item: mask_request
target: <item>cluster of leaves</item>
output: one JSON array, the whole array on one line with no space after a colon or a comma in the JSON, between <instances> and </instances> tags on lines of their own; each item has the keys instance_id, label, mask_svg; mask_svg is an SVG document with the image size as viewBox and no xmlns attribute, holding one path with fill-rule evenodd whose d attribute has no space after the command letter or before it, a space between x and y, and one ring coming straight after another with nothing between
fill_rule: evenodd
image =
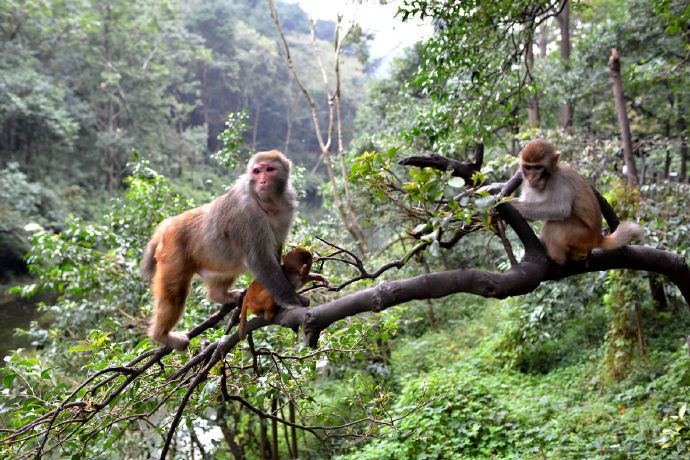
<instances>
[{"instance_id":1,"label":"cluster of leaves","mask_svg":"<svg viewBox=\"0 0 690 460\"><path fill-rule=\"evenodd\" d=\"M441 252L442 237L449 238L459 232L468 233L483 229L494 231L494 222L491 211L499 204L510 199L498 199L496 195L481 187L487 179L487 173L478 172L473 175L473 186L461 193L457 193L466 188L464 179L452 176L451 172L428 167L420 168L403 168L393 163L395 159L400 159L400 149L395 147L383 153L365 152L353 161L349 178L356 184L360 184L383 206L388 205L390 212L395 212L403 216L408 234L413 237L413 244L404 260L406 261L421 248L427 248L433 257L439 257ZM496 165L488 167L489 175Z\"/></svg>"},{"instance_id":2,"label":"cluster of leaves","mask_svg":"<svg viewBox=\"0 0 690 460\"><path fill-rule=\"evenodd\" d=\"M124 199L116 200L102 224L88 223L75 216L70 216L60 234L37 227L32 236L32 248L26 260L37 281L14 289L26 297L44 289L53 290L60 294L56 305L41 305L41 311L50 313L53 320L50 331L32 328L36 345L46 346L50 340L79 337L82 331L94 326L123 333L129 329L122 325L136 326L138 324L127 324L126 317L136 319L141 304L147 297L147 287L139 275L138 264L153 227L167 215L178 213L191 205L172 192L168 181L150 168L148 162L139 158L132 166L133 174L128 180L129 190ZM99 322L94 325L94 318L99 318Z\"/></svg>"},{"instance_id":3,"label":"cluster of leaves","mask_svg":"<svg viewBox=\"0 0 690 460\"><path fill-rule=\"evenodd\" d=\"M5 169L0 169L0 254L0 265L4 267L0 274L0 280L4 281L10 270L19 273L24 272L22 259L28 247L28 230L34 224L52 227L57 226L65 216L59 199L51 192L35 182L31 182L16 162L10 162Z\"/></svg>"},{"instance_id":4,"label":"cluster of leaves","mask_svg":"<svg viewBox=\"0 0 690 460\"><path fill-rule=\"evenodd\" d=\"M398 12L404 20L410 17L432 17L435 21L437 33L425 43L420 68L413 83L423 88L434 102L426 106L409 135L428 137L434 150L445 155L451 154L468 141L478 137L487 141L495 136L494 128L518 123L521 92L526 90L524 68L518 65L526 42L540 21L554 14L553 8L559 2L543 2L539 4L527 1L486 3L480 2L428 1L406 1Z\"/></svg>"},{"instance_id":5,"label":"cluster of leaves","mask_svg":"<svg viewBox=\"0 0 690 460\"><path fill-rule=\"evenodd\" d=\"M574 279L560 282L556 285L543 286L533 292L521 297L505 301L501 316L503 326L493 351L498 361L526 373L545 373L570 359L568 351L574 348L588 349L601 345L606 325L606 317L596 303L602 292L600 276L594 279Z\"/></svg>"},{"instance_id":6,"label":"cluster of leaves","mask_svg":"<svg viewBox=\"0 0 690 460\"><path fill-rule=\"evenodd\" d=\"M393 409L400 412L412 407L421 399L431 398L430 402L422 409L423 415L408 418L396 425L396 429L382 440L370 442L367 448L348 458L373 459L425 459L452 458L462 452L464 458L479 458L495 455L504 455L515 442L515 430L518 425L517 420L512 419L501 401L496 398L494 386L500 385L498 379L490 382L480 376L479 370L464 362L441 368L409 381L401 389Z\"/></svg>"},{"instance_id":7,"label":"cluster of leaves","mask_svg":"<svg viewBox=\"0 0 690 460\"><path fill-rule=\"evenodd\" d=\"M245 124L248 119L248 112L246 111L228 113L225 123L225 130L218 135L223 148L211 154L211 158L224 167L238 167L244 164L241 154L244 143L243 134L250 127Z\"/></svg>"},{"instance_id":8,"label":"cluster of leaves","mask_svg":"<svg viewBox=\"0 0 690 460\"><path fill-rule=\"evenodd\" d=\"M604 388L599 366L605 321L602 308L596 304L599 295L590 294L590 305L579 310L577 298L572 301L571 313L565 314L552 310L552 319L544 318L542 324L549 332L558 331L550 340L560 349L550 357L535 348L534 363L543 357L551 361L530 369L539 373L524 373L521 369L504 366L505 360L495 354L504 338L502 312L511 301L482 301L465 296L457 296L445 302L444 311L454 319L457 311L467 312L463 319L445 323L440 331L427 333L417 338L398 337L392 345L389 379L397 396L391 410L401 412L422 393L431 397L430 402L416 414L396 424L395 429L340 458L411 458L561 457L606 458L632 456L645 459L663 458L683 458L688 448L686 415L678 416L686 403L689 380L687 347L676 334L683 331L676 324L666 323L665 330L676 338L660 347L624 381ZM584 290L586 279L575 286L563 286L562 297ZM596 319L597 326L588 332L584 323ZM543 290L541 300L548 299L549 294Z\"/></svg>"}]
</instances>

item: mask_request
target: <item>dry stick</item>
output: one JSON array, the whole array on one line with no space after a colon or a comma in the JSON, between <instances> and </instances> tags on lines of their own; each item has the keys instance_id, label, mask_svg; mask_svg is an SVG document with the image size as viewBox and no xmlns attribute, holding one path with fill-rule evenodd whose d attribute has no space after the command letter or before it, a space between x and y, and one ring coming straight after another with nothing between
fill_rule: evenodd
<instances>
[{"instance_id":1,"label":"dry stick","mask_svg":"<svg viewBox=\"0 0 690 460\"><path fill-rule=\"evenodd\" d=\"M323 78L328 100L329 112L329 123L325 142L320 129L316 104L300 79L291 57L289 46L279 21L277 10L273 0L267 0L274 23L281 38L283 46L278 48L278 52L284 59L290 69L294 79L300 88L311 109L313 123L317 139L324 158L329 178L331 182L334 196L334 202L346 229L357 243L363 254L368 252L365 240L361 238L348 215L337 188L335 176L331 162L330 151L333 139L334 123L334 95L330 90L327 78L315 37L315 27L312 25L312 39L315 52Z\"/></svg>"},{"instance_id":2,"label":"dry stick","mask_svg":"<svg viewBox=\"0 0 690 460\"><path fill-rule=\"evenodd\" d=\"M160 362L162 357L172 352L172 349L168 347L162 347L155 350L149 351L136 358L125 366L112 367L99 371L89 378L78 387L66 398L61 403L52 413L46 429L45 434L37 453L38 459L44 450L52 427L60 413L69 406L68 402L81 390L98 377L110 372L115 373L86 392L92 394L99 388L109 383L119 376L128 375L124 382L117 387L108 397L101 402L94 405L97 410L88 418L83 422L85 423L93 417L93 415L109 404L135 379L155 364ZM219 310L187 334L191 338L195 337L205 330L216 324L229 311L234 307L234 304L225 304ZM150 357L149 361L137 369L131 367L148 357ZM33 424L30 426L37 426Z\"/></svg>"},{"instance_id":3,"label":"dry stick","mask_svg":"<svg viewBox=\"0 0 690 460\"><path fill-rule=\"evenodd\" d=\"M336 77L336 85L334 91L331 93L326 72L316 38L314 21L310 18L312 44L322 76L325 89L328 96L329 112L329 129L328 134L329 148L322 151L334 189L334 200L337 196L336 204L341 211L345 223L357 243L362 254L368 254L368 249L362 229L354 213L347 177L342 140L342 130L340 100L340 73L339 62L342 44L345 38L339 40L339 33L342 19L342 15L338 15L334 36L334 70ZM335 175L332 171L330 153L329 151L334 129L334 119L335 119L337 126L338 146L337 150L340 158L341 173L347 206L341 202L338 194L335 189ZM336 109L336 114L334 118L334 105Z\"/></svg>"},{"instance_id":4,"label":"dry stick","mask_svg":"<svg viewBox=\"0 0 690 460\"><path fill-rule=\"evenodd\" d=\"M342 124L341 93L340 58L342 46L350 30L348 30L340 40L339 37L340 24L343 17L339 15L336 27L334 41L335 45L334 54L334 69L336 80L336 85L334 93L336 108L336 115L338 146L338 153L340 160L340 164L344 190L347 204L347 209L353 226L359 237L358 241L362 242L361 250L364 256L369 252L363 230L353 210L354 208L351 196L347 174L347 169L345 163L345 154L343 142ZM312 32L314 30L312 20Z\"/></svg>"},{"instance_id":5,"label":"dry stick","mask_svg":"<svg viewBox=\"0 0 690 460\"><path fill-rule=\"evenodd\" d=\"M322 260L334 260L349 264L357 268L361 274L348 280L333 288L329 288L329 290L338 291L355 282L365 279L374 279L390 269L395 268L402 268L410 258L423 250L426 246L421 244L411 253L407 254L400 259L387 263L381 266L373 272L368 272L365 267L361 259L352 252L320 238L321 237L314 237L317 239L341 252L345 253L354 259L354 261L350 261L343 259L326 256L319 258Z\"/></svg>"},{"instance_id":6,"label":"dry stick","mask_svg":"<svg viewBox=\"0 0 690 460\"><path fill-rule=\"evenodd\" d=\"M516 259L511 245L505 234L505 224L503 220L499 217L497 220L497 227L499 236L502 242L508 258L512 267L518 264Z\"/></svg>"}]
</instances>

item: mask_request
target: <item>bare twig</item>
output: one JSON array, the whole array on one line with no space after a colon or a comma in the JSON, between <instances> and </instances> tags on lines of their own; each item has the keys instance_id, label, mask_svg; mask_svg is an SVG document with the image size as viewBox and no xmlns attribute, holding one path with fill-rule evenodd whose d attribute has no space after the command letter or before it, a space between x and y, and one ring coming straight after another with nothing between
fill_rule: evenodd
<instances>
[{"instance_id":1,"label":"bare twig","mask_svg":"<svg viewBox=\"0 0 690 460\"><path fill-rule=\"evenodd\" d=\"M368 254L368 245L360 223L356 216L350 195L344 161L341 155L341 178L346 195L346 202L342 200L337 186L338 182L333 167L330 150L333 143L333 137L336 121L338 125L338 134L340 142L342 142L342 126L340 122L340 72L339 61L341 53L342 41L339 37L342 17L339 17L336 25L334 41L334 71L336 75L336 89L332 92L329 85L325 67L322 60L315 33L315 23L311 21L311 34L314 53L321 72L327 97L328 108L328 126L325 140L320 128L317 105L300 79L296 68L290 54L290 49L279 20L277 11L273 0L267 0L273 20L282 42L279 52L284 59L310 107L315 131L333 191L333 199L344 226L356 242L362 255ZM337 120L335 110L338 105ZM343 144L339 144L339 152Z\"/></svg>"}]
</instances>

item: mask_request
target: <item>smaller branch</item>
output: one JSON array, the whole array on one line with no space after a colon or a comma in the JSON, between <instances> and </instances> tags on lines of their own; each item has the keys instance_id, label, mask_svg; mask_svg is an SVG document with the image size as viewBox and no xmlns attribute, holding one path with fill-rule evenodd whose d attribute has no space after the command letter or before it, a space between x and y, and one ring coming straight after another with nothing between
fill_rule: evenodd
<instances>
[{"instance_id":1,"label":"smaller branch","mask_svg":"<svg viewBox=\"0 0 690 460\"><path fill-rule=\"evenodd\" d=\"M290 49L286 38L280 25L277 10L273 1L274 0L267 0L270 8L271 16L278 31L284 48L278 47L278 52L283 57L291 72L295 81L306 99L311 109L312 118L314 123L316 136L322 151L327 150L327 148L322 136L319 126L318 121L317 106L299 77L290 54Z\"/></svg>"},{"instance_id":2,"label":"smaller branch","mask_svg":"<svg viewBox=\"0 0 690 460\"><path fill-rule=\"evenodd\" d=\"M209 362L196 377L181 400L168 432L165 442L161 451L160 459L165 460L169 448L178 425L181 419L184 410L192 394L201 382L206 379L208 373L212 366L210 362Z\"/></svg>"},{"instance_id":3,"label":"smaller branch","mask_svg":"<svg viewBox=\"0 0 690 460\"><path fill-rule=\"evenodd\" d=\"M503 184L499 194L502 196L509 196L521 185L523 178L519 169L505 184Z\"/></svg>"},{"instance_id":4,"label":"smaller branch","mask_svg":"<svg viewBox=\"0 0 690 460\"><path fill-rule=\"evenodd\" d=\"M428 167L444 171L452 171L452 175L456 177L460 177L464 180L466 185L472 185L472 176L481 169L483 162L483 143L477 141L472 160L460 161L436 154L425 156L413 156L404 158L398 161L399 164L409 166Z\"/></svg>"},{"instance_id":5,"label":"smaller branch","mask_svg":"<svg viewBox=\"0 0 690 460\"><path fill-rule=\"evenodd\" d=\"M499 216L496 223L499 236L502 242L508 258L512 266L518 265L517 259L516 259L511 245L505 234L505 224L503 220Z\"/></svg>"},{"instance_id":6,"label":"smaller branch","mask_svg":"<svg viewBox=\"0 0 690 460\"><path fill-rule=\"evenodd\" d=\"M544 246L536 235L531 227L518 211L509 203L501 203L496 208L500 217L504 219L513 229L524 246L525 252L525 257L533 257L546 258L546 254Z\"/></svg>"},{"instance_id":7,"label":"smaller branch","mask_svg":"<svg viewBox=\"0 0 690 460\"><path fill-rule=\"evenodd\" d=\"M422 251L426 247L421 245L417 247L413 253L408 254L397 260L385 264L372 272L367 271L361 259L352 252L320 238L321 237L314 237L337 250L334 255L320 257L321 261L330 260L337 261L348 264L354 267L359 271L359 275L348 280L335 287L329 287L328 291L339 291L351 284L364 279L375 279L385 272L393 268L402 268L411 257ZM335 258L335 254L345 253L353 259L349 260L342 258Z\"/></svg>"}]
</instances>

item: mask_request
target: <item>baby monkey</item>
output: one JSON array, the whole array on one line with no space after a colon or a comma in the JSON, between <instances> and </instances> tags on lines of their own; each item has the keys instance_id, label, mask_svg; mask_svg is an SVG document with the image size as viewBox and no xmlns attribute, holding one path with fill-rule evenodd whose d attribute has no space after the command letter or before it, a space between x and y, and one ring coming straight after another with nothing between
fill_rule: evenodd
<instances>
[{"instance_id":1,"label":"baby monkey","mask_svg":"<svg viewBox=\"0 0 690 460\"><path fill-rule=\"evenodd\" d=\"M328 286L329 282L323 275L315 273L310 273L313 262L313 256L308 250L298 247L290 251L282 256L282 260L281 269L295 290L300 288L308 282L313 281L319 281ZM240 339L244 338L246 334L247 310L256 315L262 315L266 320L270 320L275 316L278 305L271 294L258 280L254 280L249 286L247 290L242 304L239 328L239 333Z\"/></svg>"}]
</instances>

